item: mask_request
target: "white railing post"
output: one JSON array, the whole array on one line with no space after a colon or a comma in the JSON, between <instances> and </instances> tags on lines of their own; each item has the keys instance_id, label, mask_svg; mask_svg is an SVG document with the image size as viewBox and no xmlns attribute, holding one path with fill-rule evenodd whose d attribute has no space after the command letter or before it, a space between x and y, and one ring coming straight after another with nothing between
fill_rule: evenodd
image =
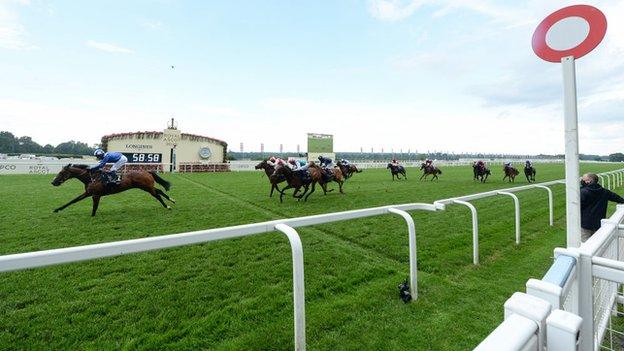
<instances>
[{"instance_id":1,"label":"white railing post","mask_svg":"<svg viewBox=\"0 0 624 351\"><path fill-rule=\"evenodd\" d=\"M305 321L305 299L304 276L303 253L302 244L298 233L290 226L283 224L277 224L274 229L281 232L286 235L290 243L292 253L293 269L293 288L295 343L295 351L304 351L306 348Z\"/></svg>"},{"instance_id":2,"label":"white railing post","mask_svg":"<svg viewBox=\"0 0 624 351\"><path fill-rule=\"evenodd\" d=\"M605 176L607 179L607 189L611 190L612 189L611 186L611 179L609 173L606 173Z\"/></svg>"},{"instance_id":3,"label":"white railing post","mask_svg":"<svg viewBox=\"0 0 624 351\"><path fill-rule=\"evenodd\" d=\"M578 300L578 315L586 322L581 324L579 350L593 350L594 329L593 316L594 318L593 303L593 286L592 263L592 255L580 249L578 264L578 289L579 293Z\"/></svg>"},{"instance_id":4,"label":"white railing post","mask_svg":"<svg viewBox=\"0 0 624 351\"><path fill-rule=\"evenodd\" d=\"M550 226L554 226L554 216L553 199L553 195L552 191L549 187L542 185L535 185L535 187L540 188L547 190L548 194L549 204L549 222Z\"/></svg>"},{"instance_id":5,"label":"white railing post","mask_svg":"<svg viewBox=\"0 0 624 351\"><path fill-rule=\"evenodd\" d=\"M598 178L599 178L599 182L606 186L606 182L604 180L604 176L601 174L597 174Z\"/></svg>"},{"instance_id":6,"label":"white railing post","mask_svg":"<svg viewBox=\"0 0 624 351\"><path fill-rule=\"evenodd\" d=\"M515 209L515 228L516 244L520 244L520 206L518 197L514 194L509 192L496 192L501 195L506 195L512 197L514 201Z\"/></svg>"},{"instance_id":7,"label":"white railing post","mask_svg":"<svg viewBox=\"0 0 624 351\"><path fill-rule=\"evenodd\" d=\"M561 351L578 350L577 346L579 333L582 323L582 318L574 314L559 309L553 311L546 320L547 348L548 351Z\"/></svg>"},{"instance_id":8,"label":"white railing post","mask_svg":"<svg viewBox=\"0 0 624 351\"><path fill-rule=\"evenodd\" d=\"M473 245L473 264L478 266L479 262L479 243L478 222L477 210L470 202L459 200L453 200L453 203L463 205L469 208L471 212L472 218L472 223Z\"/></svg>"},{"instance_id":9,"label":"white railing post","mask_svg":"<svg viewBox=\"0 0 624 351\"><path fill-rule=\"evenodd\" d=\"M418 299L417 278L417 248L416 237L415 224L413 219L411 215L405 211L393 208L389 208L388 212L398 215L404 218L406 222L408 227L409 244L409 248L410 274L410 291L414 300Z\"/></svg>"}]
</instances>

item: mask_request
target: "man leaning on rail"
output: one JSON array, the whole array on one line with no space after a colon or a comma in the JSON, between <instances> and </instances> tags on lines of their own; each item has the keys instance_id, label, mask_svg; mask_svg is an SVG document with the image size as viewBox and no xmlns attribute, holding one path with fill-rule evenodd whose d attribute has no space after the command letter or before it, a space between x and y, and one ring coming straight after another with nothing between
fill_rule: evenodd
<instances>
[{"instance_id":1,"label":"man leaning on rail","mask_svg":"<svg viewBox=\"0 0 624 351\"><path fill-rule=\"evenodd\" d=\"M606 218L607 207L609 201L620 203L624 203L624 198L604 188L598 183L599 179L597 175L592 173L588 173L582 176L580 193L581 199L581 239L583 243L600 228L602 219Z\"/></svg>"}]
</instances>

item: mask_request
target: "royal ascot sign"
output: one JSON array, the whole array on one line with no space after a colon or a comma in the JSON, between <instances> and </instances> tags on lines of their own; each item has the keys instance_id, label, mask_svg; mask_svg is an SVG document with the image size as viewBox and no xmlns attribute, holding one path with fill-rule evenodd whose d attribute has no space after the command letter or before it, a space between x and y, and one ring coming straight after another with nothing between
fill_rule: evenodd
<instances>
[{"instance_id":1,"label":"royal ascot sign","mask_svg":"<svg viewBox=\"0 0 624 351\"><path fill-rule=\"evenodd\" d=\"M178 144L181 138L181 133L179 130L171 129L165 129L163 132L163 140L167 146L174 146Z\"/></svg>"}]
</instances>

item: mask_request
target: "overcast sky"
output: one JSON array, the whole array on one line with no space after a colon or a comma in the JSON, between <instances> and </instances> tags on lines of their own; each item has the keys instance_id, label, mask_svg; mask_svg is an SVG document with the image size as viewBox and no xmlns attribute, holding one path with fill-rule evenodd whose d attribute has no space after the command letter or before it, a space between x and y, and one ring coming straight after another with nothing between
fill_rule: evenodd
<instances>
[{"instance_id":1,"label":"overcast sky","mask_svg":"<svg viewBox=\"0 0 624 351\"><path fill-rule=\"evenodd\" d=\"M553 10L575 3L568 1L407 0L265 1L186 1L164 0L100 1L0 0L0 129L31 136L38 142L54 144L71 139L97 144L103 134L163 129L171 115L178 119L181 131L223 139L237 152L242 141L247 151L259 151L261 141L267 150L277 150L281 142L286 150L305 149L307 131L334 134L336 151L380 150L519 153L564 153L561 65L541 61L531 51L531 36L537 24ZM606 38L596 50L577 62L581 153L609 154L624 149L624 20L624 0L605 1L583 1L602 9L610 23Z\"/></svg>"}]
</instances>

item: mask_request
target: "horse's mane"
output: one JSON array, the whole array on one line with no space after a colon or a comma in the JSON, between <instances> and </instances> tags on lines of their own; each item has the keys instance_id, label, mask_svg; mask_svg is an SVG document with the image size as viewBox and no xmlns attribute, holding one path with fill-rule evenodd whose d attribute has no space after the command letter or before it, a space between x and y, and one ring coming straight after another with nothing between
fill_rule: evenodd
<instances>
[{"instance_id":1,"label":"horse's mane","mask_svg":"<svg viewBox=\"0 0 624 351\"><path fill-rule=\"evenodd\" d=\"M86 169L90 167L88 165L80 164L70 164L69 166L81 169Z\"/></svg>"}]
</instances>

